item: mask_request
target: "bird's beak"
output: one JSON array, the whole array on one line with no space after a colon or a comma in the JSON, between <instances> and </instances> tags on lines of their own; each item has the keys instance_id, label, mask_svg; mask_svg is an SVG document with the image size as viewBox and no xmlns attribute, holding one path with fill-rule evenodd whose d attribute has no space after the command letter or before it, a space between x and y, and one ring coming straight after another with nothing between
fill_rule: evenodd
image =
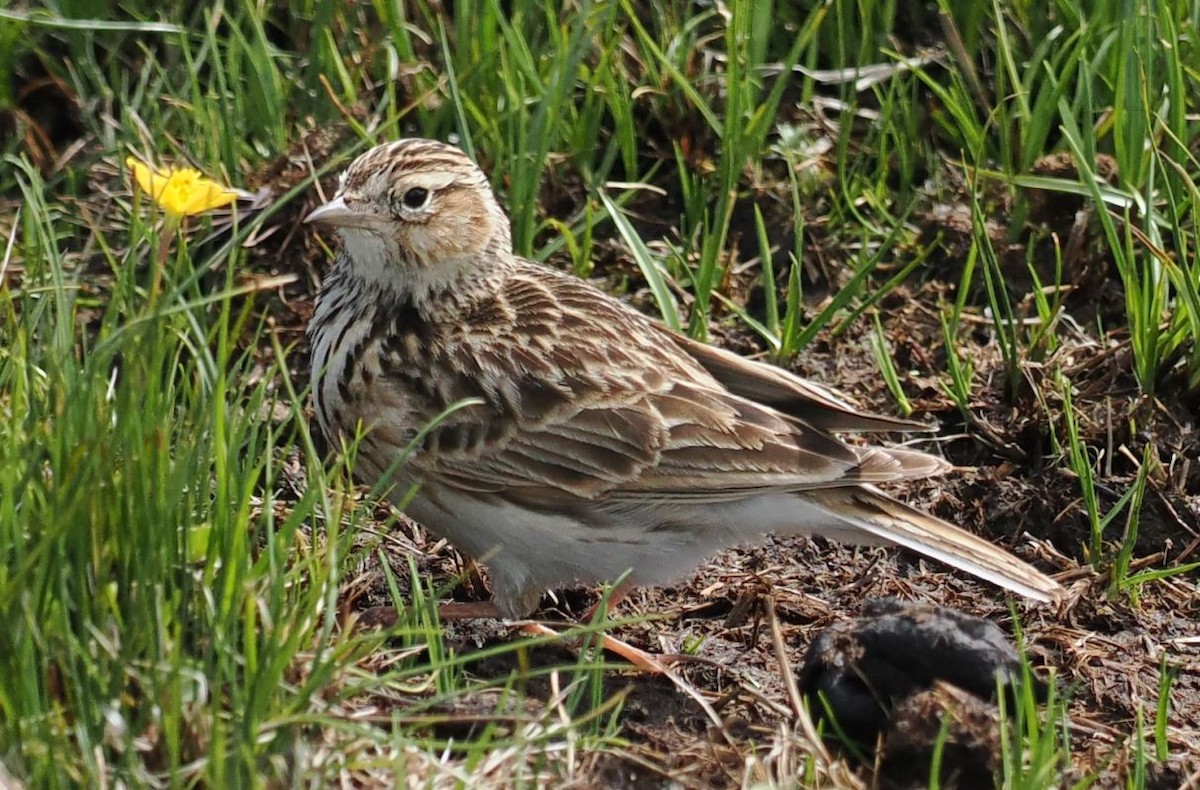
<instances>
[{"instance_id":1,"label":"bird's beak","mask_svg":"<svg viewBox=\"0 0 1200 790\"><path fill-rule=\"evenodd\" d=\"M343 197L339 196L315 209L304 219L304 223L319 223L339 227L355 226L361 224L359 213L354 211L345 204Z\"/></svg>"}]
</instances>

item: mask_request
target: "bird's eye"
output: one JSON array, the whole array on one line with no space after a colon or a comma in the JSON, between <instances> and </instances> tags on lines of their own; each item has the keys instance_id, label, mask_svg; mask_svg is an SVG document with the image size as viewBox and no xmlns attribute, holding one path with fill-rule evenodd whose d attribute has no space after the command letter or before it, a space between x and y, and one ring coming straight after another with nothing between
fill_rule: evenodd
<instances>
[{"instance_id":1,"label":"bird's eye","mask_svg":"<svg viewBox=\"0 0 1200 790\"><path fill-rule=\"evenodd\" d=\"M405 207L412 209L418 209L422 207L427 203L429 196L429 190L419 187L414 187L407 190L403 195L401 199Z\"/></svg>"}]
</instances>

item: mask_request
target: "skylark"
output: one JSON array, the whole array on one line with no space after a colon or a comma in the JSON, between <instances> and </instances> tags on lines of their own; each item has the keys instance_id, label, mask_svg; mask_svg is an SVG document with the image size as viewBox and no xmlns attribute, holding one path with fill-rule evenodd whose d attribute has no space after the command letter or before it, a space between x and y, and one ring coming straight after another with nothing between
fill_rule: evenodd
<instances>
[{"instance_id":1,"label":"skylark","mask_svg":"<svg viewBox=\"0 0 1200 790\"><path fill-rule=\"evenodd\" d=\"M335 443L363 432L354 472L363 483L377 484L421 431L415 450L394 473L395 491L418 487L406 510L411 517L488 567L496 613L515 620L533 612L544 589L612 581L628 571L627 586L672 583L723 547L760 540L767 533L820 535L856 544L898 544L1033 599L1051 601L1063 593L1058 583L984 539L887 496L873 484L936 475L949 467L942 459L911 450L847 445L836 432L912 430L915 424L861 412L832 391L776 368L680 336L580 279L519 258L512 251L509 223L483 172L459 148L426 139L405 139L376 147L357 158L342 175L338 194L306 219L336 227L343 247L319 294L311 323L313 400L321 431Z\"/></svg>"}]
</instances>

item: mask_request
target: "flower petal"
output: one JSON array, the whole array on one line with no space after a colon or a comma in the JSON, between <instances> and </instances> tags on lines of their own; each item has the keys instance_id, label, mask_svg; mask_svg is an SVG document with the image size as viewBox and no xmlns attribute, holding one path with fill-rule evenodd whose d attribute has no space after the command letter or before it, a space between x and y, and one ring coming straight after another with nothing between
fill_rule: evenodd
<instances>
[{"instance_id":1,"label":"flower petal","mask_svg":"<svg viewBox=\"0 0 1200 790\"><path fill-rule=\"evenodd\" d=\"M182 213L189 215L201 213L230 204L237 199L237 193L227 189L217 183L200 177L193 183L182 206Z\"/></svg>"},{"instance_id":2,"label":"flower petal","mask_svg":"<svg viewBox=\"0 0 1200 790\"><path fill-rule=\"evenodd\" d=\"M178 216L199 214L231 203L237 199L238 193L202 176L199 172L191 168L172 168L164 172L155 170L133 157L128 157L126 163L139 187L145 192L167 213Z\"/></svg>"}]
</instances>

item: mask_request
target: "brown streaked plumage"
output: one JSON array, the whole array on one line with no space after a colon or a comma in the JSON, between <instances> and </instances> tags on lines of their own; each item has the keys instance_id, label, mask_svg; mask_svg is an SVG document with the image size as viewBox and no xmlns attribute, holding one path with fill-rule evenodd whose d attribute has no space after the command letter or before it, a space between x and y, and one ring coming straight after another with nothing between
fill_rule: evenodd
<instances>
[{"instance_id":1,"label":"brown streaked plumage","mask_svg":"<svg viewBox=\"0 0 1200 790\"><path fill-rule=\"evenodd\" d=\"M356 461L356 476L372 485L392 467L419 432L428 428L390 482L401 492L418 485L406 512L488 566L499 612L514 618L529 614L544 588L610 581L629 570L631 584L663 584L682 576L721 547L757 540L767 533L820 534L848 542L900 544L1036 600L1051 600L1063 592L1056 582L987 541L890 498L872 484L942 473L945 462L914 450L845 445L833 431L914 430L913 423L861 413L835 393L781 370L677 335L585 282L522 259L512 253L508 222L484 175L460 150L435 141L408 139L375 147L349 165L336 197L307 218L337 227L344 246L317 300L311 327L314 407L322 431L334 441L365 430Z\"/></svg>"}]
</instances>

